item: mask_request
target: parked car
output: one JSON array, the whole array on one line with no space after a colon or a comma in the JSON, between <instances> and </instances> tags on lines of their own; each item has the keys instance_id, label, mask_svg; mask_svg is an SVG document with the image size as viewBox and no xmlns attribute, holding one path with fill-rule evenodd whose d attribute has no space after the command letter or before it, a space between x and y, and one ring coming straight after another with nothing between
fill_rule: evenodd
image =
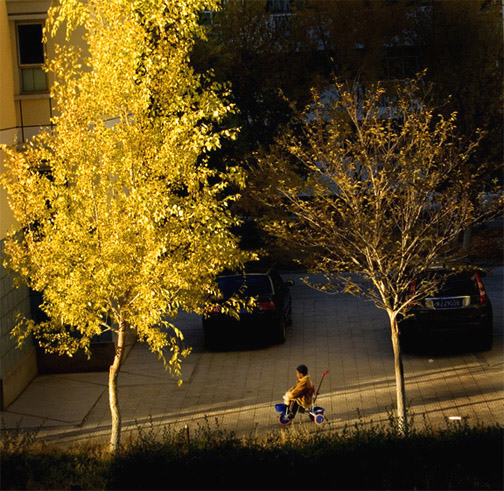
<instances>
[{"instance_id":1,"label":"parked car","mask_svg":"<svg viewBox=\"0 0 504 491\"><path fill-rule=\"evenodd\" d=\"M218 276L217 281L222 297L219 301L212 305L203 317L203 324L205 343L209 346L215 347L219 344L241 340L249 342L263 342L284 343L286 338L285 328L292 323L292 301L289 287L295 283L291 280L284 281L278 272L272 269L264 273L254 273ZM230 315L223 313L221 305L234 295L248 302L251 298L256 298L255 306L250 310L243 308L239 314L239 319L235 319Z\"/></svg>"},{"instance_id":2,"label":"parked car","mask_svg":"<svg viewBox=\"0 0 504 491\"><path fill-rule=\"evenodd\" d=\"M423 341L430 341L434 343L441 341L451 342L464 338L475 342L476 349L484 351L492 349L493 339L493 314L492 305L484 287L482 279L485 275L482 271L469 271L453 273L442 269L428 272L411 285L411 295L415 292L420 282L430 279L441 279L441 285L437 292L415 303L409 311L409 315L399 323L401 346L404 351L409 351Z\"/></svg>"}]
</instances>

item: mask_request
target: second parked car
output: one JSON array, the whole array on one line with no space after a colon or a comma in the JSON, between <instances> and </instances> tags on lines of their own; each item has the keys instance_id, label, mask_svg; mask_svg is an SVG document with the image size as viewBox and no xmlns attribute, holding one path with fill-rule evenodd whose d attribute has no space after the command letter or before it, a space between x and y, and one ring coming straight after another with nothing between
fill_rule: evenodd
<instances>
[{"instance_id":1,"label":"second parked car","mask_svg":"<svg viewBox=\"0 0 504 491\"><path fill-rule=\"evenodd\" d=\"M255 344L265 342L284 343L286 338L285 328L292 323L292 302L289 287L295 283L291 280L284 281L276 270L272 269L264 273L254 273L218 276L217 282L222 295L221 299L210 307L203 318L203 326L206 344L213 347L240 340ZM232 297L236 296L246 301L252 298L256 299L255 306L251 309L242 309L239 313L239 320L222 312L222 304Z\"/></svg>"},{"instance_id":2,"label":"second parked car","mask_svg":"<svg viewBox=\"0 0 504 491\"><path fill-rule=\"evenodd\" d=\"M410 316L402 320L399 325L402 350L408 351L413 349L423 341L429 340L435 343L441 340L452 342L464 338L471 341L473 347L477 350L488 350L492 348L493 338L493 314L492 305L484 287L482 280L484 273L480 271L468 271L455 273L441 269L426 273L412 285L412 293L419 286L418 282L426 281L426 279L440 279L440 286L438 291L416 303L409 312Z\"/></svg>"}]
</instances>

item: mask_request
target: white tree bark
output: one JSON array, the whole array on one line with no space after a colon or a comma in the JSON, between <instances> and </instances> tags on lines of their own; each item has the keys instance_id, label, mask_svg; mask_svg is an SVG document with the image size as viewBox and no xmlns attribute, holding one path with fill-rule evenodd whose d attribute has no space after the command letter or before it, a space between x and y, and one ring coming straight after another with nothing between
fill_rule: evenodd
<instances>
[{"instance_id":1,"label":"white tree bark","mask_svg":"<svg viewBox=\"0 0 504 491\"><path fill-rule=\"evenodd\" d=\"M111 415L111 423L112 421L109 449L111 453L115 453L118 451L120 443L121 425L121 418L118 397L118 389L117 382L124 351L125 331L125 326L123 322L119 326L116 350L113 362L109 370L109 380L108 384L109 394L109 404Z\"/></svg>"},{"instance_id":2,"label":"white tree bark","mask_svg":"<svg viewBox=\"0 0 504 491\"><path fill-rule=\"evenodd\" d=\"M405 383L401 349L400 345L398 323L396 314L389 312L389 316L391 325L392 342L394 357L394 364L396 387L397 412L399 428L400 432L405 436L407 435L408 431L407 410L405 392Z\"/></svg>"}]
</instances>

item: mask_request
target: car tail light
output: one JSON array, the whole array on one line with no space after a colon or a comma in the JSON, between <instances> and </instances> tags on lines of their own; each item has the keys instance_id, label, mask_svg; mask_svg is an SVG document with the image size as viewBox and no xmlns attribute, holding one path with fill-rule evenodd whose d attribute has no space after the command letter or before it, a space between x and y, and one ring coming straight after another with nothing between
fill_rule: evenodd
<instances>
[{"instance_id":1,"label":"car tail light","mask_svg":"<svg viewBox=\"0 0 504 491\"><path fill-rule=\"evenodd\" d=\"M210 306L205 310L209 313L220 313L221 311L221 306L217 304L213 305Z\"/></svg>"},{"instance_id":2,"label":"car tail light","mask_svg":"<svg viewBox=\"0 0 504 491\"><path fill-rule=\"evenodd\" d=\"M273 310L277 309L275 303L271 300L268 301L266 301L258 302L257 305L258 309L262 311Z\"/></svg>"},{"instance_id":3,"label":"car tail light","mask_svg":"<svg viewBox=\"0 0 504 491\"><path fill-rule=\"evenodd\" d=\"M488 299L488 297L485 289L481 280L481 278L478 272L475 272L475 278L478 286L479 292L479 296L480 304L484 304Z\"/></svg>"}]
</instances>

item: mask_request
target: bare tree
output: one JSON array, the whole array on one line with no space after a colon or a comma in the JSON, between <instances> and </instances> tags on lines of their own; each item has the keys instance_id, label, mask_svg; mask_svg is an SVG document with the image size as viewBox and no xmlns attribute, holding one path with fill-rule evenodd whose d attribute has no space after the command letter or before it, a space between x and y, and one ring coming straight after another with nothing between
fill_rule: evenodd
<instances>
[{"instance_id":1,"label":"bare tree","mask_svg":"<svg viewBox=\"0 0 504 491\"><path fill-rule=\"evenodd\" d=\"M264 184L259 197L271 206L277 215L265 221L265 228L287 245L299 250L299 259L314 272L323 272L328 280L325 284L311 285L324 291L341 291L367 297L388 314L394 355L398 420L405 434L407 427L404 376L398 323L413 303L436 288L435 282L424 282L413 292L410 287L419 274L427 270L441 257L452 257L459 248L458 240L462 231L485 214L484 209L477 209L468 196L478 181L466 165L479 140L465 143L456 137L455 113L448 119L439 116L422 95L420 78L389 90L380 85L368 90L346 89L339 82L322 94L314 92L314 101L283 134L266 154L256 156Z\"/></svg>"}]
</instances>

